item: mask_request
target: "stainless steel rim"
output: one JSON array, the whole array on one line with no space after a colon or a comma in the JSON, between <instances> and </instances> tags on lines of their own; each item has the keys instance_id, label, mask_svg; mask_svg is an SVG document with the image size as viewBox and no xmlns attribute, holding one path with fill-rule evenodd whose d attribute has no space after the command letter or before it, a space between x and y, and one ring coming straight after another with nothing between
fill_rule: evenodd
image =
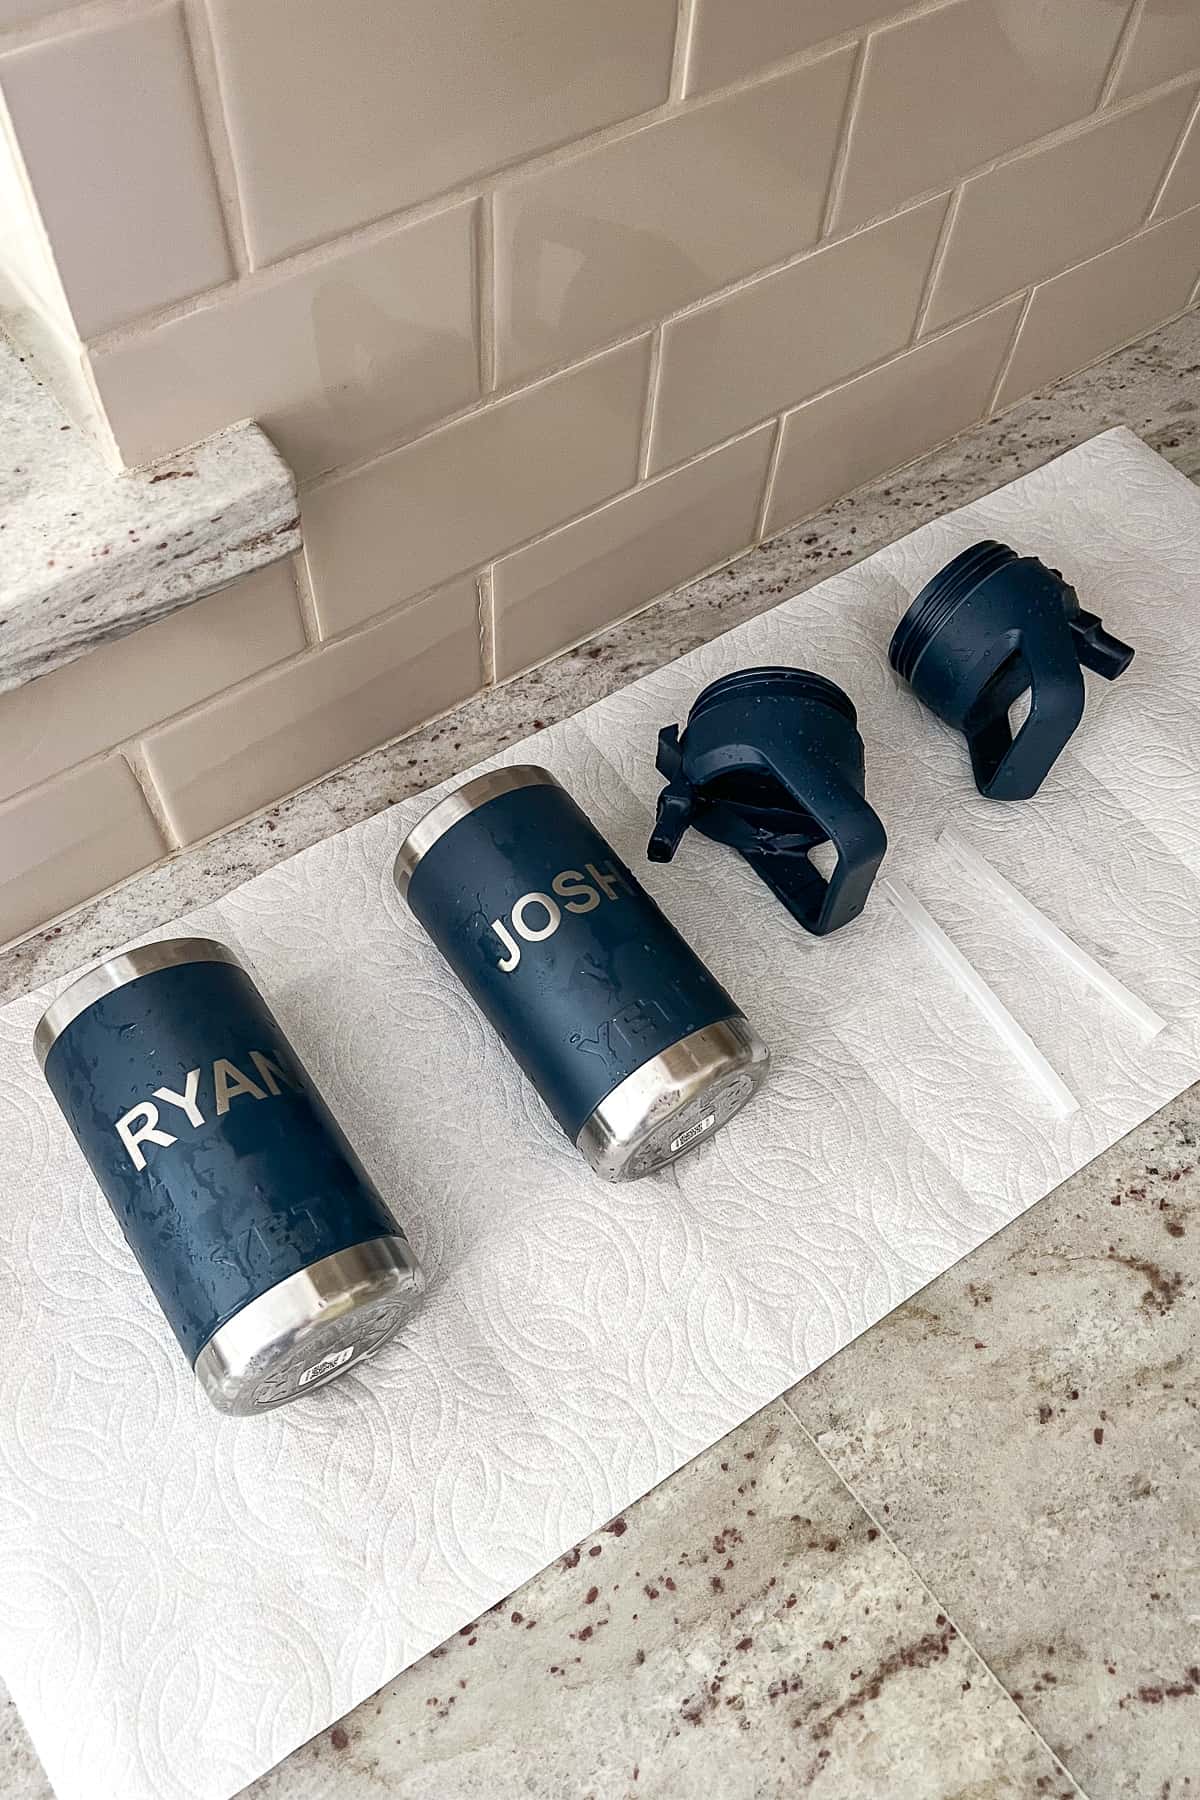
<instances>
[{"instance_id":1,"label":"stainless steel rim","mask_svg":"<svg viewBox=\"0 0 1200 1800\"><path fill-rule=\"evenodd\" d=\"M269 1410L304 1396L373 1356L399 1329L424 1284L413 1250L401 1235L388 1235L335 1253L273 1286L230 1318L203 1347L194 1371L210 1401L224 1413L247 1415Z\"/></svg>"},{"instance_id":2,"label":"stainless steel rim","mask_svg":"<svg viewBox=\"0 0 1200 1800\"><path fill-rule=\"evenodd\" d=\"M401 895L405 895L416 867L436 842L464 818L502 794L532 785L561 786L547 769L534 765L513 765L488 772L469 781L442 800L418 821L400 845L393 869L394 882Z\"/></svg>"},{"instance_id":3,"label":"stainless steel rim","mask_svg":"<svg viewBox=\"0 0 1200 1800\"><path fill-rule=\"evenodd\" d=\"M592 1113L576 1139L576 1145L596 1173L611 1181L636 1179L662 1167L720 1130L746 1103L763 1083L769 1064L769 1050L742 1016L734 1016L688 1035L647 1062L617 1086Z\"/></svg>"},{"instance_id":4,"label":"stainless steel rim","mask_svg":"<svg viewBox=\"0 0 1200 1800\"><path fill-rule=\"evenodd\" d=\"M34 1042L39 1065L43 1067L54 1042L73 1021L105 995L143 976L168 967L197 962L216 962L241 967L240 960L230 948L216 940L194 937L161 940L126 951L106 961L78 978L46 1010L35 1029Z\"/></svg>"}]
</instances>

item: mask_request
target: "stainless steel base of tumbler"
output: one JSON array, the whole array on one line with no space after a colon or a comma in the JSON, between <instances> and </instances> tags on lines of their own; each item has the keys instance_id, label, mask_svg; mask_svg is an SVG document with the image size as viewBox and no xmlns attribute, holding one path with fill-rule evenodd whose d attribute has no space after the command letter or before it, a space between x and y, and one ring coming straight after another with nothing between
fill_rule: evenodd
<instances>
[{"instance_id":1,"label":"stainless steel base of tumbler","mask_svg":"<svg viewBox=\"0 0 1200 1800\"><path fill-rule=\"evenodd\" d=\"M194 1370L209 1399L222 1413L249 1415L292 1402L350 1370L380 1349L403 1324L424 1284L414 1254L403 1237L389 1236L367 1241L327 1257L270 1288L227 1321L203 1347Z\"/></svg>"},{"instance_id":2,"label":"stainless steel base of tumbler","mask_svg":"<svg viewBox=\"0 0 1200 1800\"><path fill-rule=\"evenodd\" d=\"M575 1143L595 1172L612 1181L636 1179L668 1164L724 1126L752 1096L766 1076L770 1051L740 1015L703 1028L676 1042L622 1081L591 1114Z\"/></svg>"}]
</instances>

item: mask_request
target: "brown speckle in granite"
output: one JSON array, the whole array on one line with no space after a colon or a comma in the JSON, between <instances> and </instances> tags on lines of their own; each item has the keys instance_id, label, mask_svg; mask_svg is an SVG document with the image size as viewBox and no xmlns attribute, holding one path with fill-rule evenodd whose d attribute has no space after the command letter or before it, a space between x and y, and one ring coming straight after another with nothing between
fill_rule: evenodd
<instances>
[{"instance_id":1,"label":"brown speckle in granite","mask_svg":"<svg viewBox=\"0 0 1200 1800\"><path fill-rule=\"evenodd\" d=\"M864 1709L868 1702L878 1699L888 1681L904 1670L925 1668L947 1656L951 1642L956 1634L952 1625L946 1624L939 1631L926 1633L919 1639L893 1652L879 1663L860 1691L853 1694L811 1727L811 1736L816 1740L829 1737L840 1720Z\"/></svg>"},{"instance_id":2,"label":"brown speckle in granite","mask_svg":"<svg viewBox=\"0 0 1200 1800\"><path fill-rule=\"evenodd\" d=\"M349 1736L341 1724L333 1727L330 1733L330 1740L332 1747L340 1752L346 1750L349 1745Z\"/></svg>"},{"instance_id":3,"label":"brown speckle in granite","mask_svg":"<svg viewBox=\"0 0 1200 1800\"><path fill-rule=\"evenodd\" d=\"M1144 1310L1166 1314L1179 1297L1183 1284L1183 1276L1177 1272L1166 1271L1158 1264L1147 1258L1120 1253L1110 1246L1107 1254L1110 1260L1144 1277L1148 1284L1139 1302Z\"/></svg>"}]
</instances>

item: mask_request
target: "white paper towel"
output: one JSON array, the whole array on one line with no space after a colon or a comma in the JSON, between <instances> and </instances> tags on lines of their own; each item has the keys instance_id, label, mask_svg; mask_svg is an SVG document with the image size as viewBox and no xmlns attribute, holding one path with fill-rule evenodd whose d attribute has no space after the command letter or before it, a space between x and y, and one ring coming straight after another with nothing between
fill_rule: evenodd
<instances>
[{"instance_id":1,"label":"white paper towel","mask_svg":"<svg viewBox=\"0 0 1200 1800\"><path fill-rule=\"evenodd\" d=\"M62 981L0 1013L0 1666L63 1800L223 1800L812 1368L1200 1076L1200 494L1127 432L1114 431L911 537L498 758L549 764L626 856L774 1048L773 1074L761 1095L722 1135L657 1179L603 1185L571 1150L392 890L393 852L430 797L410 801L294 858L170 929L209 932L241 947L289 1034L411 1234L432 1281L427 1304L400 1343L363 1372L262 1420L221 1419L197 1390L43 1084L31 1051L32 1026ZM1083 1100L1078 1114L1057 1121L965 1002L878 896L858 923L823 943L805 936L734 854L690 834L670 867L645 865L656 734L717 674L764 661L813 667L848 688L866 741L869 795L890 829L890 859ZM921 583L952 554L986 534L1061 566L1105 625L1138 648L1131 670L1113 687L1090 678L1085 721L1036 801L1005 808L975 798L961 740L933 720L886 668L893 623ZM933 843L947 818L1031 899L1170 1022L1148 1045Z\"/></svg>"}]
</instances>

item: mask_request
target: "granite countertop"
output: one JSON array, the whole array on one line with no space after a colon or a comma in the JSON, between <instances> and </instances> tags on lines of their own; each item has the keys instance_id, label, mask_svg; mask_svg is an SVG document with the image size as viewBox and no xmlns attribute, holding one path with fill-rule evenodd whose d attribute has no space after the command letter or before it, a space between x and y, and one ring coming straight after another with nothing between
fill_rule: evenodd
<instances>
[{"instance_id":1,"label":"granite countertop","mask_svg":"<svg viewBox=\"0 0 1200 1800\"><path fill-rule=\"evenodd\" d=\"M246 1791L249 1800L534 1796L534 1800L783 1800L1033 1800L1037 1796L1182 1800L1200 1793L1199 1331L1200 1087L1185 1094L778 1400ZM850 561L1116 423L1126 423L1191 475L1200 474L1200 320L1194 314L846 501L753 554L421 733L376 752L214 843L144 877L0 959L5 993L16 993L228 889L259 869L607 693ZM49 1791L0 1689L0 1791L11 1800L44 1800Z\"/></svg>"},{"instance_id":2,"label":"granite countertop","mask_svg":"<svg viewBox=\"0 0 1200 1800\"><path fill-rule=\"evenodd\" d=\"M67 416L27 359L0 332L0 694L298 549L301 541L295 481L287 466L258 426L244 424L145 471L117 473L107 466L95 444Z\"/></svg>"}]
</instances>

